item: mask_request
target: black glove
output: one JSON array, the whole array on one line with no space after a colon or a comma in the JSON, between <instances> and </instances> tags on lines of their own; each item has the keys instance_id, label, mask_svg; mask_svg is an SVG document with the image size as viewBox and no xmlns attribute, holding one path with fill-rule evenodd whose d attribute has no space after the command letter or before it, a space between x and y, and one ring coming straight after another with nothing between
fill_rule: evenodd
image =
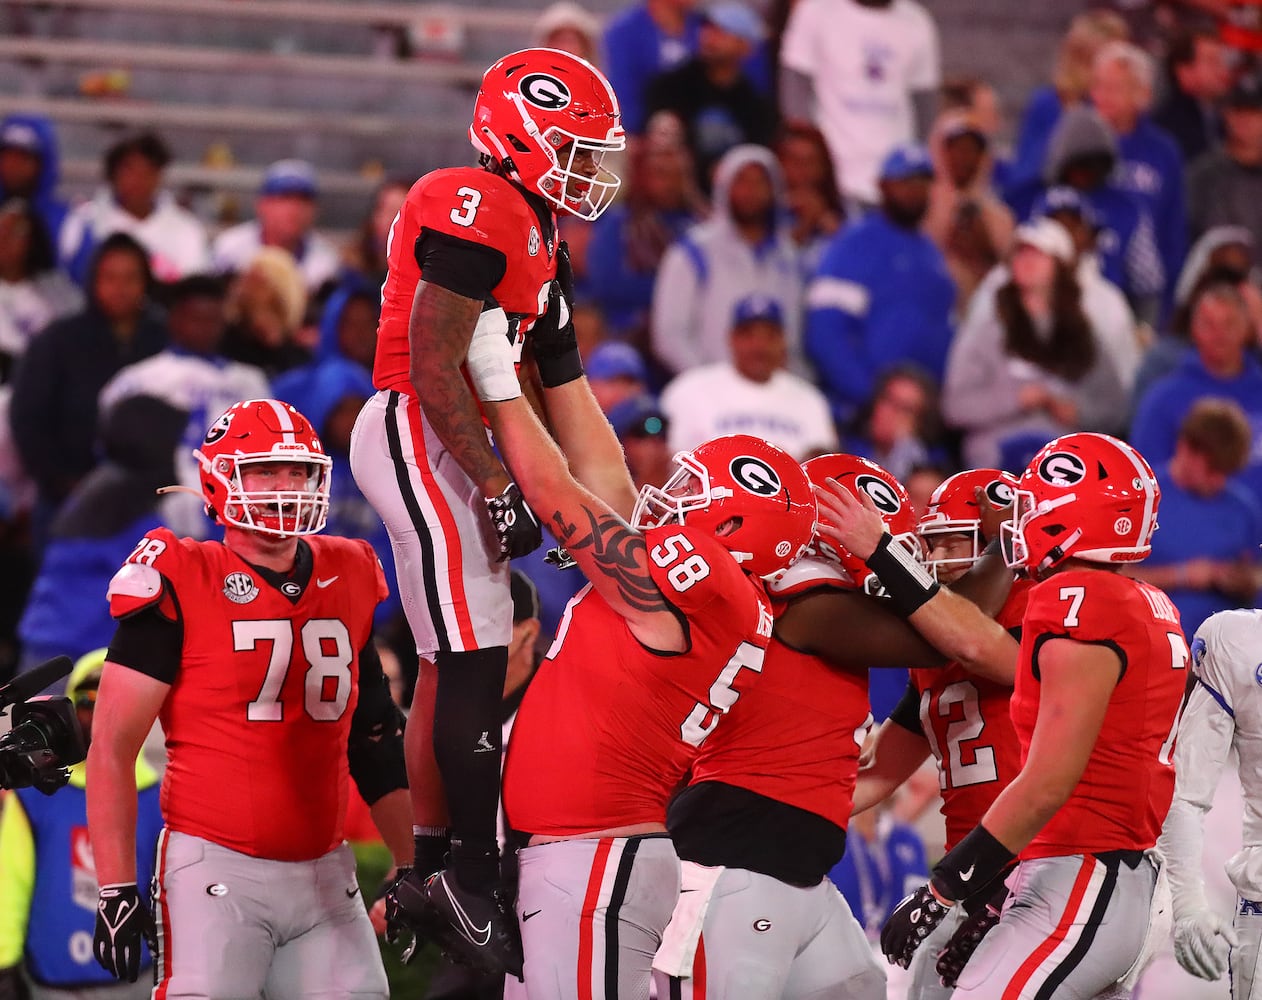
<instances>
[{"instance_id":1,"label":"black glove","mask_svg":"<svg viewBox=\"0 0 1262 1000\"><path fill-rule=\"evenodd\" d=\"M556 261L557 267L556 279L551 283L547 311L531 330L533 350L541 381L545 387L558 387L583 375L583 366L578 348L572 313L574 294L573 277L567 242L563 241L558 246Z\"/></svg>"},{"instance_id":2,"label":"black glove","mask_svg":"<svg viewBox=\"0 0 1262 1000\"><path fill-rule=\"evenodd\" d=\"M999 921L1002 908L1008 890L1001 879L994 893L982 894L964 905L969 914L952 936L937 958L936 969L944 986L954 987L965 966L984 937Z\"/></svg>"},{"instance_id":3,"label":"black glove","mask_svg":"<svg viewBox=\"0 0 1262 1000\"><path fill-rule=\"evenodd\" d=\"M927 883L905 897L894 910L883 926L880 938L881 948L888 961L905 969L909 966L916 950L923 941L944 919L948 912Z\"/></svg>"},{"instance_id":4,"label":"black glove","mask_svg":"<svg viewBox=\"0 0 1262 1000\"><path fill-rule=\"evenodd\" d=\"M19 966L15 965L0 970L0 1000L29 1000L29 991Z\"/></svg>"},{"instance_id":5,"label":"black glove","mask_svg":"<svg viewBox=\"0 0 1262 1000\"><path fill-rule=\"evenodd\" d=\"M149 912L142 901L136 883L106 885L100 888L95 925L93 950L98 963L115 978L135 984L140 974L142 940L149 940L153 950L153 925Z\"/></svg>"},{"instance_id":6,"label":"black glove","mask_svg":"<svg viewBox=\"0 0 1262 1000\"><path fill-rule=\"evenodd\" d=\"M419 936L406 919L399 905L395 891L398 885L413 872L412 866L400 866L397 870L394 878L383 883L374 900L384 898L386 902L385 914L386 926L384 937L387 943L394 945L407 942L400 958L403 964L410 964L414 957L420 941Z\"/></svg>"},{"instance_id":7,"label":"black glove","mask_svg":"<svg viewBox=\"0 0 1262 1000\"><path fill-rule=\"evenodd\" d=\"M567 570L577 567L577 562L568 551L568 550L561 546L556 546L548 550L544 558L545 563L554 567L559 570Z\"/></svg>"},{"instance_id":8,"label":"black glove","mask_svg":"<svg viewBox=\"0 0 1262 1000\"><path fill-rule=\"evenodd\" d=\"M500 554L497 561L525 556L540 546L543 540L542 530L538 520L527 504L517 485L511 482L498 497L485 498L486 507L499 540Z\"/></svg>"}]
</instances>

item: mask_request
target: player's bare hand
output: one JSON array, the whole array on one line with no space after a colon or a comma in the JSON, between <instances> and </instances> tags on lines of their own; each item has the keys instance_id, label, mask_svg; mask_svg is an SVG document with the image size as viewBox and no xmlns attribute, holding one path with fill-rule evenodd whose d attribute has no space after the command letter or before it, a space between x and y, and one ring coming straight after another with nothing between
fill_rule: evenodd
<instances>
[{"instance_id":1,"label":"player's bare hand","mask_svg":"<svg viewBox=\"0 0 1262 1000\"><path fill-rule=\"evenodd\" d=\"M1011 520L1014 508L1014 500L1003 506L996 506L984 488L978 486L973 492L979 508L982 538L985 543L999 537L1001 525L1005 522Z\"/></svg>"},{"instance_id":2,"label":"player's bare hand","mask_svg":"<svg viewBox=\"0 0 1262 1000\"><path fill-rule=\"evenodd\" d=\"M874 553L886 529L879 511L869 496L863 494L858 498L840 485L835 479L829 478L823 486L815 486L819 515L819 532L826 539L842 547L858 558L865 560Z\"/></svg>"}]
</instances>

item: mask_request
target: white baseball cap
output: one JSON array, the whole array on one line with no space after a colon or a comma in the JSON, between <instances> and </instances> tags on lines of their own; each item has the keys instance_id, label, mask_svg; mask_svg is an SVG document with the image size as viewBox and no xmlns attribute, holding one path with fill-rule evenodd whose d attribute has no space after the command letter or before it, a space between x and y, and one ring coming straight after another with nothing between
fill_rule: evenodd
<instances>
[{"instance_id":1,"label":"white baseball cap","mask_svg":"<svg viewBox=\"0 0 1262 1000\"><path fill-rule=\"evenodd\" d=\"M1069 232L1062 224L1050 218L1041 217L1022 224L1015 231L1013 243L1014 248L1023 244L1031 246L1068 265L1072 265L1075 258L1075 248Z\"/></svg>"}]
</instances>

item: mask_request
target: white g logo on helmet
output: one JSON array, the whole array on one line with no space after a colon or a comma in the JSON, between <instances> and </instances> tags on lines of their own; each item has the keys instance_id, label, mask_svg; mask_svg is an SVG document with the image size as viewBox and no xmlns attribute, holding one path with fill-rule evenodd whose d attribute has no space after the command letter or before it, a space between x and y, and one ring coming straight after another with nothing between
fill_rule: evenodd
<instances>
[{"instance_id":1,"label":"white g logo on helmet","mask_svg":"<svg viewBox=\"0 0 1262 1000\"><path fill-rule=\"evenodd\" d=\"M523 77L519 85L519 91L526 101L535 106L548 111L559 111L567 107L571 101L571 92L563 81L551 75L542 73L532 73Z\"/></svg>"},{"instance_id":2,"label":"white g logo on helmet","mask_svg":"<svg viewBox=\"0 0 1262 1000\"><path fill-rule=\"evenodd\" d=\"M894 489L880 477L872 475L861 475L855 478L855 488L863 491L873 502L880 512L888 516L897 513L902 507L901 501Z\"/></svg>"},{"instance_id":3,"label":"white g logo on helmet","mask_svg":"<svg viewBox=\"0 0 1262 1000\"><path fill-rule=\"evenodd\" d=\"M1010 484L1002 480L994 480L985 487L984 491L991 504L997 507L1006 507L1014 501L1014 491Z\"/></svg>"},{"instance_id":4,"label":"white g logo on helmet","mask_svg":"<svg viewBox=\"0 0 1262 1000\"><path fill-rule=\"evenodd\" d=\"M1086 467L1083 461L1078 455L1068 452L1054 452L1041 460L1037 469L1038 476L1049 484L1060 487L1074 486L1086 477Z\"/></svg>"},{"instance_id":5,"label":"white g logo on helmet","mask_svg":"<svg viewBox=\"0 0 1262 1000\"><path fill-rule=\"evenodd\" d=\"M760 496L775 496L782 490L782 484L780 478L773 468L760 459L749 455L736 457L730 462L729 470L735 482L747 491Z\"/></svg>"}]
</instances>

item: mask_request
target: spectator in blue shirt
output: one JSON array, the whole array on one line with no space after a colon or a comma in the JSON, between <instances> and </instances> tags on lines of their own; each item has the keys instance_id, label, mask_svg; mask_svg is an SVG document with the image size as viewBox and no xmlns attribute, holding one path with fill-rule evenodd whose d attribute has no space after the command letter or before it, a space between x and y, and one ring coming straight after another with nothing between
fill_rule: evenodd
<instances>
[{"instance_id":1,"label":"spectator in blue shirt","mask_svg":"<svg viewBox=\"0 0 1262 1000\"><path fill-rule=\"evenodd\" d=\"M1255 499L1262 497L1262 366L1250 348L1255 336L1245 303L1237 287L1222 281L1205 286L1194 302L1191 321L1191 346L1186 350L1177 370L1153 383L1138 404L1129 440L1155 468L1172 458L1182 422L1195 403L1203 397L1222 397L1240 404L1253 430L1249 459L1240 475L1240 483L1248 488Z\"/></svg>"},{"instance_id":2,"label":"spectator in blue shirt","mask_svg":"<svg viewBox=\"0 0 1262 1000\"><path fill-rule=\"evenodd\" d=\"M25 199L33 205L42 218L53 246L57 247L62 225L69 210L66 202L55 195L59 179L59 153L57 139L53 124L43 116L12 114L0 121L0 204L14 197Z\"/></svg>"},{"instance_id":3,"label":"spectator in blue shirt","mask_svg":"<svg viewBox=\"0 0 1262 1000\"><path fill-rule=\"evenodd\" d=\"M1248 492L1230 480L1247 462L1252 431L1242 410L1233 401L1209 398L1198 401L1182 422L1173 457L1156 471L1161 488L1162 527L1153 537L1152 555L1142 564L1127 568L1130 574L1164 589L1178 608L1184 633L1190 639L1201 623L1214 613L1230 608L1254 606L1262 575L1257 556L1262 536L1262 508Z\"/></svg>"},{"instance_id":4,"label":"spectator in blue shirt","mask_svg":"<svg viewBox=\"0 0 1262 1000\"><path fill-rule=\"evenodd\" d=\"M680 65L697 51L701 17L695 9L695 0L645 0L624 9L610 20L604 32L602 61L605 73L619 100L624 128L631 135L641 135L647 123L646 101L649 84L657 76Z\"/></svg>"},{"instance_id":5,"label":"spectator in blue shirt","mask_svg":"<svg viewBox=\"0 0 1262 1000\"><path fill-rule=\"evenodd\" d=\"M880 174L881 208L842 229L827 248L807 293L806 352L815 366L838 423L848 427L873 396L876 382L884 370L899 362L915 362L941 382L952 335L951 314L956 292L941 251L920 229L927 209L933 170L928 154L922 146L908 144L894 149L885 159Z\"/></svg>"},{"instance_id":6,"label":"spectator in blue shirt","mask_svg":"<svg viewBox=\"0 0 1262 1000\"><path fill-rule=\"evenodd\" d=\"M1163 305L1168 313L1174 279L1180 270L1187 250L1187 218L1182 155L1173 139L1146 114L1152 101L1154 71L1150 57L1136 46L1123 42L1107 44L1098 54L1093 71L1091 97L1096 110L1117 136L1120 155L1117 183L1141 202L1153 220L1154 232L1167 281Z\"/></svg>"}]
</instances>

